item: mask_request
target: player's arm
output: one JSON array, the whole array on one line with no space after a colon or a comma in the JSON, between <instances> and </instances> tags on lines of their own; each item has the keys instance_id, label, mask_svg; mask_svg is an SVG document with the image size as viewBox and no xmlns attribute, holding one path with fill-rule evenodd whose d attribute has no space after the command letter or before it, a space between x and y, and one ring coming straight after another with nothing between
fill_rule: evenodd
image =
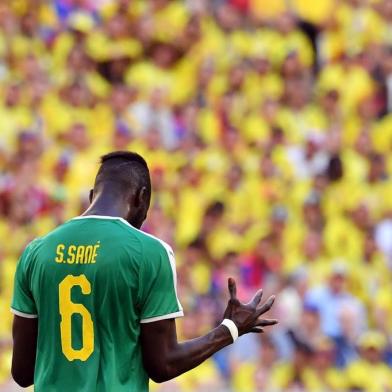
<instances>
[{"instance_id":1,"label":"player's arm","mask_svg":"<svg viewBox=\"0 0 392 392\"><path fill-rule=\"evenodd\" d=\"M23 387L31 386L34 382L34 373L36 357L36 353L38 330L38 318L28 318L15 315L13 323L13 349L12 366L11 370L12 376L16 383Z\"/></svg>"},{"instance_id":2,"label":"player's arm","mask_svg":"<svg viewBox=\"0 0 392 392\"><path fill-rule=\"evenodd\" d=\"M176 325L174 318L150 323L141 324L141 338L144 366L150 378L157 382L164 382L190 370L197 366L219 350L234 342L229 330L224 324L217 327L204 336L181 343L177 341ZM230 298L223 318L232 320L238 328L238 334L241 335L252 332L261 333L263 327L276 324L276 320L261 319L260 317L272 307L274 300L273 295L265 303L260 305L262 294L261 290L257 292L252 301L247 304L243 304L236 298L236 284L232 278L228 282Z\"/></svg>"},{"instance_id":3,"label":"player's arm","mask_svg":"<svg viewBox=\"0 0 392 392\"><path fill-rule=\"evenodd\" d=\"M13 348L12 367L11 372L14 379L20 386L25 387L32 385L34 382L34 373L37 343L38 329L38 314L36 305L30 287L30 278L27 271L28 264L31 259L31 251L33 243L27 246L18 263L16 270L14 282L14 292L12 301L11 310L14 314L13 329Z\"/></svg>"}]
</instances>

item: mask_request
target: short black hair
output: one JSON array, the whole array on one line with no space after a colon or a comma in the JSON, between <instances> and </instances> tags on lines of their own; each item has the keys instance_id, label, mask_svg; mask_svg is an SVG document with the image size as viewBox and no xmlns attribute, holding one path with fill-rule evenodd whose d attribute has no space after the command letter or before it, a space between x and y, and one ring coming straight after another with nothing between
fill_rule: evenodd
<instances>
[{"instance_id":1,"label":"short black hair","mask_svg":"<svg viewBox=\"0 0 392 392\"><path fill-rule=\"evenodd\" d=\"M103 164L108 161L111 160L116 159L128 162L138 162L148 170L148 166L144 158L139 154L135 152L129 151L115 151L109 153L102 156L100 161L102 165Z\"/></svg>"},{"instance_id":2,"label":"short black hair","mask_svg":"<svg viewBox=\"0 0 392 392\"><path fill-rule=\"evenodd\" d=\"M96 190L102 183L112 183L114 190L125 192L125 191L130 190L136 191L144 187L147 189L147 193L150 198L151 194L151 183L149 169L147 164L144 158L136 152L126 151L114 151L102 156L100 161L101 165L96 176L94 188Z\"/></svg>"}]
</instances>

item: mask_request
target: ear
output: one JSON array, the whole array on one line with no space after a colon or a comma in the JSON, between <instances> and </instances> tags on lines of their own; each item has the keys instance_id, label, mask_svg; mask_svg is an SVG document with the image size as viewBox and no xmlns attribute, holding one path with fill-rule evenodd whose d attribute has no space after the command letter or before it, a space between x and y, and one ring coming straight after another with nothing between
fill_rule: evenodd
<instances>
[{"instance_id":1,"label":"ear","mask_svg":"<svg viewBox=\"0 0 392 392\"><path fill-rule=\"evenodd\" d=\"M138 206L144 205L146 203L147 197L147 189L144 185L140 190L136 196L136 198L135 202L137 205Z\"/></svg>"},{"instance_id":2,"label":"ear","mask_svg":"<svg viewBox=\"0 0 392 392\"><path fill-rule=\"evenodd\" d=\"M89 199L91 205L94 196L94 192L92 188L89 193Z\"/></svg>"}]
</instances>

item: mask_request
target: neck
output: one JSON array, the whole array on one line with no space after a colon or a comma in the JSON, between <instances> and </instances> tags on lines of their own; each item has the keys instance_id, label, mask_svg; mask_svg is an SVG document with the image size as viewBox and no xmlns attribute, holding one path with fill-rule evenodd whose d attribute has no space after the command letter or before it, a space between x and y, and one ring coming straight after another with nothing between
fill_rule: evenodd
<instances>
[{"instance_id":1,"label":"neck","mask_svg":"<svg viewBox=\"0 0 392 392\"><path fill-rule=\"evenodd\" d=\"M117 197L110 194L101 192L95 196L91 204L87 210L82 214L83 216L90 215L111 216L115 217L119 217L127 219L129 211L129 206L124 202Z\"/></svg>"}]
</instances>

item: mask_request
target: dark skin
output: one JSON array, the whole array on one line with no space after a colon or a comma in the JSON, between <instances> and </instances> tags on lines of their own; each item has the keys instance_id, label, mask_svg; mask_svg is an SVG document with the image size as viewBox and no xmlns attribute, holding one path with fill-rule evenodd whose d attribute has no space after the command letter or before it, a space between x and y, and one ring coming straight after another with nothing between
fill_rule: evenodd
<instances>
[{"instance_id":1,"label":"dark skin","mask_svg":"<svg viewBox=\"0 0 392 392\"><path fill-rule=\"evenodd\" d=\"M176 324L174 319L168 319L154 322L141 324L141 341L144 366L150 378L156 382L163 382L171 379L196 367L212 355L226 346L232 343L232 337L227 327L220 325L205 335L194 339L179 343L177 339ZM83 215L119 216L125 219L135 227L140 228L146 217L150 201L147 189L143 187L136 191L122 192L113 192L112 185L101 184L98 188L91 192L90 197L91 205ZM27 387L33 384L39 320L15 316L13 326L13 337L14 341L12 365L12 375L15 381L22 387ZM264 319L260 317L270 310L276 297L271 296L265 303L261 304L262 290L258 291L250 302L246 304L240 302L237 297L235 282L231 277L228 281L228 288L230 297L223 318L231 319L236 324L240 336L249 333L262 333L264 327L276 324L276 320Z\"/></svg>"},{"instance_id":2,"label":"dark skin","mask_svg":"<svg viewBox=\"0 0 392 392\"><path fill-rule=\"evenodd\" d=\"M15 315L14 318L12 331L14 344L13 349L13 353L11 373L14 380L22 387L28 387L34 383L34 370L35 366L38 331L38 318L33 319L22 317Z\"/></svg>"}]
</instances>

